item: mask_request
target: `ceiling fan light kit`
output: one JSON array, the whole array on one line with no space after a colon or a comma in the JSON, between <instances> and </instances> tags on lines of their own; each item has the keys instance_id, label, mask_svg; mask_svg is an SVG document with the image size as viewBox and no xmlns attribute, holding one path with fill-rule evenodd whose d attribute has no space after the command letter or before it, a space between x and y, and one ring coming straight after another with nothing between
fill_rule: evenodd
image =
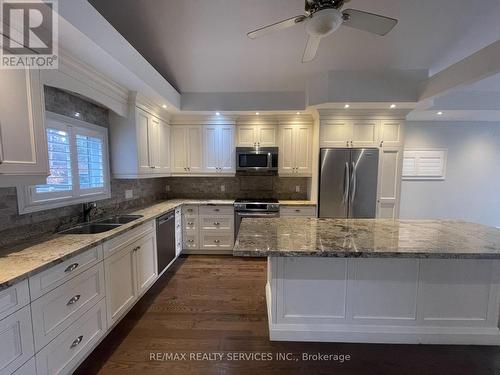
<instances>
[{"instance_id":1,"label":"ceiling fan light kit","mask_svg":"<svg viewBox=\"0 0 500 375\"><path fill-rule=\"evenodd\" d=\"M317 53L321 39L333 33L342 25L383 36L390 32L397 24L397 20L392 18L367 12L351 9L340 11L346 0L305 0L305 15L301 15L260 28L247 34L249 38L254 39L272 32L288 28L300 23L305 22L305 29L308 36L307 44L304 52L302 62L308 62L313 60Z\"/></svg>"}]
</instances>

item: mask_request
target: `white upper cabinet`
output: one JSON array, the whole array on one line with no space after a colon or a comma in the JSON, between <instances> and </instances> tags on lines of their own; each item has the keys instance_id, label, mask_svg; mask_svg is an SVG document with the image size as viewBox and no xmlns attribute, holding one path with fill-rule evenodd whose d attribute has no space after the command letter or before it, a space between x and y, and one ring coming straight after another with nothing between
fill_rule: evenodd
<instances>
[{"instance_id":1,"label":"white upper cabinet","mask_svg":"<svg viewBox=\"0 0 500 375\"><path fill-rule=\"evenodd\" d=\"M378 147L378 139L379 121L375 120L355 120L351 122L352 130L351 147Z\"/></svg>"},{"instance_id":2,"label":"white upper cabinet","mask_svg":"<svg viewBox=\"0 0 500 375\"><path fill-rule=\"evenodd\" d=\"M353 130L352 125L349 121L345 120L322 120L320 128L320 147L323 148L346 147L350 147L353 136Z\"/></svg>"},{"instance_id":3,"label":"white upper cabinet","mask_svg":"<svg viewBox=\"0 0 500 375\"><path fill-rule=\"evenodd\" d=\"M111 112L110 132L112 169L113 175L118 178L146 178L170 175L170 127L155 110L149 110L144 106L138 107L134 102L131 106L128 118L123 118Z\"/></svg>"},{"instance_id":4,"label":"white upper cabinet","mask_svg":"<svg viewBox=\"0 0 500 375\"><path fill-rule=\"evenodd\" d=\"M237 134L237 147L273 147L277 146L278 142L278 127L273 124L266 125L260 124L253 124L245 125L247 124L238 125Z\"/></svg>"},{"instance_id":5,"label":"white upper cabinet","mask_svg":"<svg viewBox=\"0 0 500 375\"><path fill-rule=\"evenodd\" d=\"M402 132L403 130L402 121L394 120L382 120L380 124L379 137L379 147L400 147L402 144Z\"/></svg>"},{"instance_id":6,"label":"white upper cabinet","mask_svg":"<svg viewBox=\"0 0 500 375\"><path fill-rule=\"evenodd\" d=\"M178 174L198 174L203 172L203 141L202 126L198 125L177 125L172 127L172 135L171 139L172 151L172 172Z\"/></svg>"},{"instance_id":7,"label":"white upper cabinet","mask_svg":"<svg viewBox=\"0 0 500 375\"><path fill-rule=\"evenodd\" d=\"M43 87L40 81L40 73L36 70L0 70L0 186L13 186L20 183L44 183L49 172L47 158L47 147L44 123L44 104Z\"/></svg>"},{"instance_id":8,"label":"white upper cabinet","mask_svg":"<svg viewBox=\"0 0 500 375\"><path fill-rule=\"evenodd\" d=\"M280 127L280 140L279 175L298 175L307 176L312 174L312 160L311 156L312 142L312 127L309 125L286 125Z\"/></svg>"},{"instance_id":9,"label":"white upper cabinet","mask_svg":"<svg viewBox=\"0 0 500 375\"><path fill-rule=\"evenodd\" d=\"M204 171L208 173L235 173L234 148L234 126L230 125L210 125L203 127L204 151Z\"/></svg>"}]
</instances>

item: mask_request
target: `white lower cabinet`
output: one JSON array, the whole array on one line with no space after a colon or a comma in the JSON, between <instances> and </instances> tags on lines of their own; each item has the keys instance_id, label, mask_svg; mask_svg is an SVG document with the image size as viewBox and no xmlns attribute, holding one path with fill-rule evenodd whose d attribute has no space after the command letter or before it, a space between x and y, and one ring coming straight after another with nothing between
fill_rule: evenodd
<instances>
[{"instance_id":1,"label":"white lower cabinet","mask_svg":"<svg viewBox=\"0 0 500 375\"><path fill-rule=\"evenodd\" d=\"M17 370L12 374L14 375L35 375L36 373L36 365L35 358L33 357L27 362Z\"/></svg>"},{"instance_id":2,"label":"white lower cabinet","mask_svg":"<svg viewBox=\"0 0 500 375\"><path fill-rule=\"evenodd\" d=\"M143 293L156 281L157 275L156 236L154 231L147 234L105 259L104 264L106 279L107 313L107 320L110 327L114 325L130 308Z\"/></svg>"},{"instance_id":3,"label":"white lower cabinet","mask_svg":"<svg viewBox=\"0 0 500 375\"><path fill-rule=\"evenodd\" d=\"M134 267L134 245L130 245L108 258L104 261L106 280L107 310L107 317L108 325L111 326L118 321L133 304L136 298L136 277Z\"/></svg>"},{"instance_id":4,"label":"white lower cabinet","mask_svg":"<svg viewBox=\"0 0 500 375\"><path fill-rule=\"evenodd\" d=\"M4 375L11 374L34 355L33 334L30 310L30 306L26 306L0 321L0 375Z\"/></svg>"},{"instance_id":5,"label":"white lower cabinet","mask_svg":"<svg viewBox=\"0 0 500 375\"><path fill-rule=\"evenodd\" d=\"M289 218L298 217L303 217L312 218L316 217L316 207L314 206L281 206L280 209L280 217L284 218L291 217Z\"/></svg>"},{"instance_id":6,"label":"white lower cabinet","mask_svg":"<svg viewBox=\"0 0 500 375\"><path fill-rule=\"evenodd\" d=\"M105 333L107 328L106 323L105 300L103 299L89 310L71 326L46 346L43 350L36 354L36 361L37 375L49 375L70 374L94 347Z\"/></svg>"},{"instance_id":7,"label":"white lower cabinet","mask_svg":"<svg viewBox=\"0 0 500 375\"><path fill-rule=\"evenodd\" d=\"M27 305L30 301L28 285L28 281L25 280L15 285L0 291L0 319L6 317L12 313Z\"/></svg>"},{"instance_id":8,"label":"white lower cabinet","mask_svg":"<svg viewBox=\"0 0 500 375\"><path fill-rule=\"evenodd\" d=\"M226 253L232 250L234 243L234 210L233 206L227 205L203 205L197 206L189 205L184 208L183 225L183 248L186 253Z\"/></svg>"},{"instance_id":9,"label":"white lower cabinet","mask_svg":"<svg viewBox=\"0 0 500 375\"><path fill-rule=\"evenodd\" d=\"M33 326L35 343L35 347L37 351L42 348L80 317L88 309L104 297L105 290L104 283L104 268L102 262L94 267L79 275L63 285L46 294L33 302L32 307Z\"/></svg>"}]
</instances>

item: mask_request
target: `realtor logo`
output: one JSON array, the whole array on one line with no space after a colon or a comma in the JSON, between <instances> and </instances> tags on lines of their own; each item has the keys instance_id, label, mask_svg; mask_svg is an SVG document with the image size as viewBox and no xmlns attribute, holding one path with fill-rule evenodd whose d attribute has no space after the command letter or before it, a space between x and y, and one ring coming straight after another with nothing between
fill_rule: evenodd
<instances>
[{"instance_id":1,"label":"realtor logo","mask_svg":"<svg viewBox=\"0 0 500 375\"><path fill-rule=\"evenodd\" d=\"M58 29L57 0L0 0L2 28L2 42L0 60L0 69L24 69L28 68L45 69L58 69Z\"/></svg>"}]
</instances>

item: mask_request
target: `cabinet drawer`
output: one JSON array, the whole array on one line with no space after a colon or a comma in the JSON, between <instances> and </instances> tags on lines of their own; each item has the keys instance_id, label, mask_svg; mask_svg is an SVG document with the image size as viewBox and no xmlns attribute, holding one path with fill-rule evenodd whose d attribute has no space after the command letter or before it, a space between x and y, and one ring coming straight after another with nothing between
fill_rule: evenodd
<instances>
[{"instance_id":1,"label":"cabinet drawer","mask_svg":"<svg viewBox=\"0 0 500 375\"><path fill-rule=\"evenodd\" d=\"M231 205L203 205L205 206L200 206L199 211L200 215L234 215L234 207Z\"/></svg>"},{"instance_id":2,"label":"cabinet drawer","mask_svg":"<svg viewBox=\"0 0 500 375\"><path fill-rule=\"evenodd\" d=\"M32 303L35 346L37 352L68 327L93 305L104 297L105 293L104 274L104 268L102 262L71 280L43 296Z\"/></svg>"},{"instance_id":3,"label":"cabinet drawer","mask_svg":"<svg viewBox=\"0 0 500 375\"><path fill-rule=\"evenodd\" d=\"M209 231L211 232L203 232L201 238L201 248L206 249L233 249L233 232L219 233Z\"/></svg>"},{"instance_id":4,"label":"cabinet drawer","mask_svg":"<svg viewBox=\"0 0 500 375\"><path fill-rule=\"evenodd\" d=\"M197 235L191 235L186 233L184 236L184 249L197 249L199 248L198 237Z\"/></svg>"},{"instance_id":5,"label":"cabinet drawer","mask_svg":"<svg viewBox=\"0 0 500 375\"><path fill-rule=\"evenodd\" d=\"M72 278L88 269L103 259L102 244L65 261L45 271L33 276L29 280L29 284L31 296L31 300L37 299L44 294L50 291Z\"/></svg>"},{"instance_id":6,"label":"cabinet drawer","mask_svg":"<svg viewBox=\"0 0 500 375\"><path fill-rule=\"evenodd\" d=\"M184 215L198 215L199 209L198 210L198 205L185 205L182 210Z\"/></svg>"},{"instance_id":7,"label":"cabinet drawer","mask_svg":"<svg viewBox=\"0 0 500 375\"><path fill-rule=\"evenodd\" d=\"M23 307L27 305L30 301L28 284L28 280L27 279L6 289L0 290L0 320Z\"/></svg>"},{"instance_id":8,"label":"cabinet drawer","mask_svg":"<svg viewBox=\"0 0 500 375\"><path fill-rule=\"evenodd\" d=\"M185 216L183 222L185 231L197 231L199 223L197 222L199 221L197 216Z\"/></svg>"},{"instance_id":9,"label":"cabinet drawer","mask_svg":"<svg viewBox=\"0 0 500 375\"><path fill-rule=\"evenodd\" d=\"M108 241L103 244L104 250L104 258L107 258L115 252L135 241L146 233L155 230L155 221L151 220L140 226L130 230L123 234Z\"/></svg>"},{"instance_id":10,"label":"cabinet drawer","mask_svg":"<svg viewBox=\"0 0 500 375\"><path fill-rule=\"evenodd\" d=\"M200 224L201 230L213 231L220 230L230 231L233 230L234 224L234 216L200 216Z\"/></svg>"},{"instance_id":11,"label":"cabinet drawer","mask_svg":"<svg viewBox=\"0 0 500 375\"><path fill-rule=\"evenodd\" d=\"M20 368L13 373L13 375L32 375L36 374L35 359L34 357L32 358Z\"/></svg>"},{"instance_id":12,"label":"cabinet drawer","mask_svg":"<svg viewBox=\"0 0 500 375\"><path fill-rule=\"evenodd\" d=\"M72 325L51 342L41 351L36 356L36 361L37 375L47 375L70 374L80 362L89 353L104 334L106 330L105 309L105 300L103 299L88 311Z\"/></svg>"},{"instance_id":13,"label":"cabinet drawer","mask_svg":"<svg viewBox=\"0 0 500 375\"><path fill-rule=\"evenodd\" d=\"M312 217L310 218L316 217L316 207L312 206L287 206L283 207L283 205L280 209L280 217Z\"/></svg>"},{"instance_id":14,"label":"cabinet drawer","mask_svg":"<svg viewBox=\"0 0 500 375\"><path fill-rule=\"evenodd\" d=\"M26 306L15 313L0 321L0 375L4 375L11 374L34 355L33 335L30 310L30 306Z\"/></svg>"}]
</instances>

